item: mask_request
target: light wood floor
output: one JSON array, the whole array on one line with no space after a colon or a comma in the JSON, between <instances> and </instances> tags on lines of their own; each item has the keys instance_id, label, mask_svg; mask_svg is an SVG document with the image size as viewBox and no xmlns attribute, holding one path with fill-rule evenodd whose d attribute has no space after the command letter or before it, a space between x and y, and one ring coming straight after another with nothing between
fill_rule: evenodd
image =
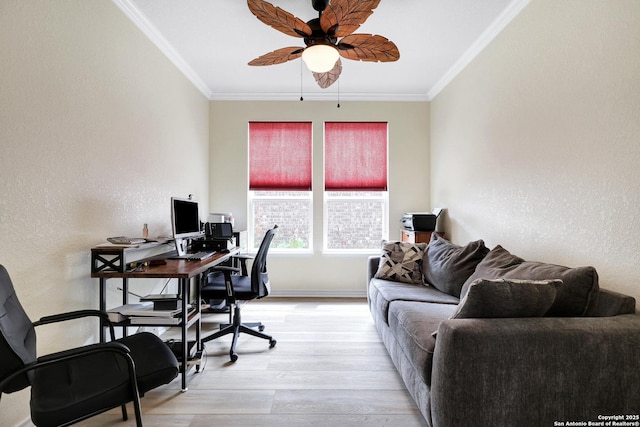
<instances>
[{"instance_id":1,"label":"light wood floor","mask_svg":"<svg viewBox=\"0 0 640 427\"><path fill-rule=\"evenodd\" d=\"M230 338L226 337L206 343L207 355L204 368L200 373L189 372L188 392L181 393L179 378L167 385L148 393L142 400L143 418L146 426L197 427L212 426L290 427L303 426L394 426L412 427L426 424L396 371L376 331L365 299L295 299L271 297L244 305L243 321L262 321L266 327L265 332L277 338L277 346L269 350L267 341L242 334L237 347L239 358L235 364L230 363L228 352ZM100 415L77 425L86 426L133 426L133 409L129 407L130 418L128 422L122 422L119 410ZM219 322L226 322L228 314L205 315L202 328L214 330Z\"/></svg>"}]
</instances>

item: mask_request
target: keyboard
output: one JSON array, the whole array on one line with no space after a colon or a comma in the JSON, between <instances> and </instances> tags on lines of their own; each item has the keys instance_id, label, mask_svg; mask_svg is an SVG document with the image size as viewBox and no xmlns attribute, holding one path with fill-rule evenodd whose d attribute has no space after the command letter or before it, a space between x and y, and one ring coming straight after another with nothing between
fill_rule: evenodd
<instances>
[{"instance_id":1,"label":"keyboard","mask_svg":"<svg viewBox=\"0 0 640 427\"><path fill-rule=\"evenodd\" d=\"M184 259L186 259L190 261L201 261L207 259L211 257L216 253L215 251L211 252L201 251L202 252L191 253L184 256Z\"/></svg>"}]
</instances>

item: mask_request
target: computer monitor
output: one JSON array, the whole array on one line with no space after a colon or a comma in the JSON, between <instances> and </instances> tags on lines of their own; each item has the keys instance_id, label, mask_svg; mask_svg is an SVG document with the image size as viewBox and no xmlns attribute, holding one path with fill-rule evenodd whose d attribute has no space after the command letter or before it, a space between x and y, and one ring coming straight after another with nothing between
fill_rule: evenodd
<instances>
[{"instance_id":1,"label":"computer monitor","mask_svg":"<svg viewBox=\"0 0 640 427\"><path fill-rule=\"evenodd\" d=\"M176 248L180 256L187 254L188 239L200 237L204 234L201 228L198 203L194 200L175 197L171 197L171 212L173 236L175 240Z\"/></svg>"}]
</instances>

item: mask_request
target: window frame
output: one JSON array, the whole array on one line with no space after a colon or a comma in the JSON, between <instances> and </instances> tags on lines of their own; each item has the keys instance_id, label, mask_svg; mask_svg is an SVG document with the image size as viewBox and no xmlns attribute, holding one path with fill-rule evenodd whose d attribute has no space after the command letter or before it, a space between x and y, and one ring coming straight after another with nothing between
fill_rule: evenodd
<instances>
[{"instance_id":1,"label":"window frame","mask_svg":"<svg viewBox=\"0 0 640 427\"><path fill-rule=\"evenodd\" d=\"M313 121L249 121L247 129L247 171L248 177L247 200L247 243L249 253L256 253L261 242L256 240L256 229L259 225L256 221L255 215L256 211L256 204L260 201L289 201L296 200L306 202L309 214L307 221L308 235L304 236L308 242L308 247L288 247L284 248L279 246L279 238L286 231L289 224L274 219L273 223L265 224L264 227L272 228L277 223L280 232L275 235L270 248L270 252L278 253L303 254L313 252L314 244L313 233L313 160ZM305 165L303 170L308 171L308 189L297 186L289 188L285 186L281 188L264 188L252 189L252 166L251 162L252 144L251 125L256 124L284 125L288 124L303 125L309 128L305 132L304 140L309 142L308 151L309 159L308 170ZM281 144L275 144L286 150ZM273 197L267 194L273 192Z\"/></svg>"},{"instance_id":2,"label":"window frame","mask_svg":"<svg viewBox=\"0 0 640 427\"><path fill-rule=\"evenodd\" d=\"M330 248L329 225L330 220L329 211L329 204L333 201L343 200L362 201L382 201L381 240L388 240L389 232L389 147L390 143L389 138L389 123L377 121L366 122L362 121L336 122L334 121L325 121L323 124L323 181L322 185L323 195L322 202L323 206L322 247L323 253L330 254L372 254L379 253L380 246L369 248L362 247L358 248ZM377 124L384 123L386 127L385 146L385 171L386 183L385 190L377 190L365 189L361 191L352 189L338 190L326 190L327 156L326 153L327 148L326 139L326 127L327 123L365 123ZM379 193L380 197L368 196L359 197L353 196L331 195L333 194L354 193ZM359 218L354 218L355 222Z\"/></svg>"}]
</instances>

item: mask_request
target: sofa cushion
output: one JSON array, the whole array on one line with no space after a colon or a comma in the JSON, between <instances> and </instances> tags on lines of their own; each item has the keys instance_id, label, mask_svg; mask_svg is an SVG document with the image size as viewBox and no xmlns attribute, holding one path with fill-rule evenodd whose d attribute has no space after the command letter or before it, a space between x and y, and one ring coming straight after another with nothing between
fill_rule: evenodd
<instances>
[{"instance_id":1,"label":"sofa cushion","mask_svg":"<svg viewBox=\"0 0 640 427\"><path fill-rule=\"evenodd\" d=\"M409 284L373 278L369 285L369 300L371 304L375 306L375 311L381 314L386 323L389 323L388 318L389 304L393 301L411 301L437 303L451 305L455 308L459 302L458 298L449 295L441 292L434 287L426 286L417 286Z\"/></svg>"},{"instance_id":2,"label":"sofa cushion","mask_svg":"<svg viewBox=\"0 0 640 427\"><path fill-rule=\"evenodd\" d=\"M471 284L477 279L502 279L544 280L559 279L564 283L558 291L554 302L548 312L546 316L581 316L585 314L593 300L597 296L598 288L598 275L593 267L581 267L573 268L533 261L526 261L510 253L500 246L495 246L478 265L475 272L468 278L463 287L460 297L464 298Z\"/></svg>"},{"instance_id":3,"label":"sofa cushion","mask_svg":"<svg viewBox=\"0 0 640 427\"><path fill-rule=\"evenodd\" d=\"M486 255L489 251L482 240L471 242L464 246L456 245L437 235L437 233L433 233L426 253L424 265L424 271L426 282L443 292L456 297L460 297L461 289L465 282L473 273L480 262Z\"/></svg>"},{"instance_id":4,"label":"sofa cushion","mask_svg":"<svg viewBox=\"0 0 640 427\"><path fill-rule=\"evenodd\" d=\"M430 303L409 301L394 301L390 304L389 315L389 327L399 345L413 366L408 366L401 369L413 370L419 374L427 385L431 385L431 376L433 356L436 340L430 333L436 330L442 321L447 319L456 311L456 306L449 304Z\"/></svg>"},{"instance_id":5,"label":"sofa cushion","mask_svg":"<svg viewBox=\"0 0 640 427\"><path fill-rule=\"evenodd\" d=\"M497 280L477 279L470 285L467 293L460 303L452 318L503 318L536 317L544 316L554 302L558 289L562 286L562 281L555 280L530 281L514 279L503 279Z\"/></svg>"},{"instance_id":6,"label":"sofa cushion","mask_svg":"<svg viewBox=\"0 0 640 427\"><path fill-rule=\"evenodd\" d=\"M383 240L382 250L378 270L375 275L375 278L383 279L415 284L423 284L423 259L427 245L426 243L388 242Z\"/></svg>"}]
</instances>

